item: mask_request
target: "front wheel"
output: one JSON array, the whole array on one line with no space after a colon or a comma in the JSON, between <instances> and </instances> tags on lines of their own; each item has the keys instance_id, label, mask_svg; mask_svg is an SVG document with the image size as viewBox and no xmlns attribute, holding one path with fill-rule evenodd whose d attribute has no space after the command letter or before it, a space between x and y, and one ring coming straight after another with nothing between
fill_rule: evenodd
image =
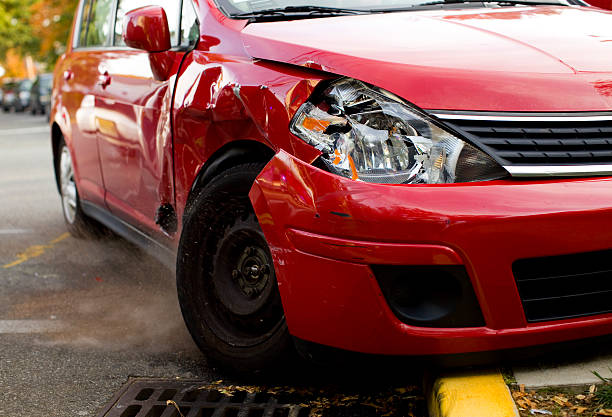
<instances>
[{"instance_id":1,"label":"front wheel","mask_svg":"<svg viewBox=\"0 0 612 417\"><path fill-rule=\"evenodd\" d=\"M237 166L224 172L209 183L198 195L186 214L186 218L180 242L177 266L177 283L179 300L186 324L195 342L209 357L234 370L262 370L274 367L291 352L292 340L287 329L271 253L248 198L248 192L255 178L263 168L262 164L251 163Z\"/></svg>"}]
</instances>

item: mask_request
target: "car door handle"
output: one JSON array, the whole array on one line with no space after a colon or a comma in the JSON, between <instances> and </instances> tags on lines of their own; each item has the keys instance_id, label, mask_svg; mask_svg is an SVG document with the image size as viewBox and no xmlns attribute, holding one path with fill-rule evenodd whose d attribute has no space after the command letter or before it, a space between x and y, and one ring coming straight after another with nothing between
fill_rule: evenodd
<instances>
[{"instance_id":1,"label":"car door handle","mask_svg":"<svg viewBox=\"0 0 612 417\"><path fill-rule=\"evenodd\" d=\"M74 73L70 70L66 70L65 72L64 70L63 76L65 80L65 81L69 81L74 78Z\"/></svg>"},{"instance_id":2,"label":"car door handle","mask_svg":"<svg viewBox=\"0 0 612 417\"><path fill-rule=\"evenodd\" d=\"M98 77L98 83L96 83L102 87L102 88L106 88L111 82L111 77L108 72L105 72Z\"/></svg>"}]
</instances>

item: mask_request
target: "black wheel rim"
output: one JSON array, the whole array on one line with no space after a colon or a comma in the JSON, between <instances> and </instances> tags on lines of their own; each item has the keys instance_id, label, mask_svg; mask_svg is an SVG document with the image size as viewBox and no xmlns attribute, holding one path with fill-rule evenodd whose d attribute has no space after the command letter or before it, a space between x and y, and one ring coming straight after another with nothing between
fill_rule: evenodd
<instances>
[{"instance_id":1,"label":"black wheel rim","mask_svg":"<svg viewBox=\"0 0 612 417\"><path fill-rule=\"evenodd\" d=\"M271 259L267 250L262 245L258 234L251 230L243 229L227 234L220 243L213 279L218 299L231 314L238 316L248 316L254 314L264 306L268 299L272 288L271 281L272 276Z\"/></svg>"},{"instance_id":2,"label":"black wheel rim","mask_svg":"<svg viewBox=\"0 0 612 417\"><path fill-rule=\"evenodd\" d=\"M206 310L210 328L219 337L235 346L253 346L265 341L284 324L284 315L278 291L272 257L266 241L253 213L235 221L233 226L227 227L216 242L216 250L203 294L203 306Z\"/></svg>"}]
</instances>

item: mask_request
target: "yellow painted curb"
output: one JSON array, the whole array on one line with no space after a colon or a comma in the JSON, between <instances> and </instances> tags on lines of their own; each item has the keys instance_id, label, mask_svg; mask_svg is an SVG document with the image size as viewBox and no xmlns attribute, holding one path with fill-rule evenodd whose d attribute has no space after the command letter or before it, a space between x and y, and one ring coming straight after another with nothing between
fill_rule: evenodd
<instances>
[{"instance_id":1,"label":"yellow painted curb","mask_svg":"<svg viewBox=\"0 0 612 417\"><path fill-rule=\"evenodd\" d=\"M427 389L428 405L430 417L518 417L519 414L510 392L501 375L498 371L484 370L486 371L457 372L441 375L432 380Z\"/></svg>"}]
</instances>

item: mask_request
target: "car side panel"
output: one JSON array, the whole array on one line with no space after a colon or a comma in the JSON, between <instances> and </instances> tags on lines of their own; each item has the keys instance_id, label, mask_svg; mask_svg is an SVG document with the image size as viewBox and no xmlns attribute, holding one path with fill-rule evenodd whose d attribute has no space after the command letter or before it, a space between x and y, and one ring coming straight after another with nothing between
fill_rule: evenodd
<instances>
[{"instance_id":1,"label":"car side panel","mask_svg":"<svg viewBox=\"0 0 612 417\"><path fill-rule=\"evenodd\" d=\"M102 167L105 179L106 201L111 211L119 217L149 231L159 232L159 228L155 223L156 210L163 204L173 204L172 143L170 121L170 107L175 75L164 81L155 80L151 69L148 52L133 50L113 50L104 54L99 65L100 76L107 72L111 83L105 88L98 86L96 92L96 127L98 134ZM173 71L177 71L184 53L170 53Z\"/></svg>"},{"instance_id":2,"label":"car side panel","mask_svg":"<svg viewBox=\"0 0 612 417\"><path fill-rule=\"evenodd\" d=\"M103 55L102 51L72 50L59 63L56 69L56 82L58 86L56 93L54 120L61 126L70 125L70 130L62 129L65 139L71 150L77 184L81 199L90 201L99 205L104 205L104 184L100 165L96 133L95 104L95 97L91 92L95 91L97 80L97 68Z\"/></svg>"}]
</instances>

